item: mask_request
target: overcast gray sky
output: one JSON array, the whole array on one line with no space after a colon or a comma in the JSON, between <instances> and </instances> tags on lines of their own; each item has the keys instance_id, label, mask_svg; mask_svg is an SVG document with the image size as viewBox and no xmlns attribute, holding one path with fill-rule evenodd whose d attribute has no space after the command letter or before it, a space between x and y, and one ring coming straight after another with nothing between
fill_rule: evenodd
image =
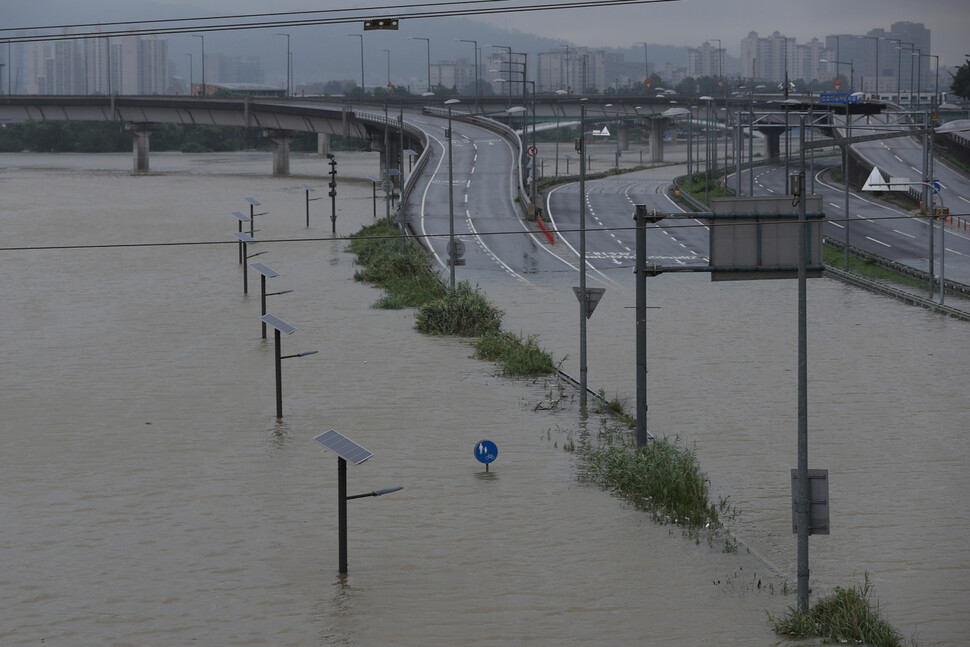
<instances>
[{"instance_id":1,"label":"overcast gray sky","mask_svg":"<svg viewBox=\"0 0 970 647\"><path fill-rule=\"evenodd\" d=\"M741 39L752 30L766 37L776 30L801 42L837 33L862 34L874 28L886 28L896 21L921 22L932 31L933 54L939 55L945 64L962 65L964 54L970 54L970 0L679 0L673 2L584 10L569 10L501 15L484 19L495 25L594 47L613 46L627 47L637 41L664 44L696 46L708 39L721 39L723 45L736 56ZM196 4L212 12L272 11L395 4L390 2L350 0L278 0L268 3L264 0L200 0ZM170 5L191 4L185 1L163 0Z\"/></svg>"},{"instance_id":2,"label":"overcast gray sky","mask_svg":"<svg viewBox=\"0 0 970 647\"><path fill-rule=\"evenodd\" d=\"M841 33L861 35L874 28L888 29L896 21L922 22L932 33L932 54L940 55L943 65L959 65L970 52L970 0L678 0L673 2L594 9L505 14L480 19L497 26L593 47L630 47L638 41L660 44L698 46L706 40L720 39L730 55L737 56L741 39L752 30L766 37L776 30L803 43L812 38ZM22 26L40 18L49 24L72 20L80 13L90 20L125 20L133 17L144 18L146 8L160 6L179 15L189 16L335 8L387 6L394 3L386 0L187 0L26 0L16 2L9 0L0 12L1 26ZM532 4L536 0L522 0L521 4Z\"/></svg>"}]
</instances>

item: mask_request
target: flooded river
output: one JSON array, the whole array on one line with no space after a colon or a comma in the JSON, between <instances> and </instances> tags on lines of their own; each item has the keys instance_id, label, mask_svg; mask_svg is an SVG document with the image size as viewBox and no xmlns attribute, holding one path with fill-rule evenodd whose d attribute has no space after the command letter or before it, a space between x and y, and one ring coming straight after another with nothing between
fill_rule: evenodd
<instances>
[{"instance_id":1,"label":"flooded river","mask_svg":"<svg viewBox=\"0 0 970 647\"><path fill-rule=\"evenodd\" d=\"M378 291L353 281L353 262L341 239L372 219L371 182L350 180L376 172L376 155L339 155L337 241L330 234L329 199L311 203L311 228L305 228L303 181L325 194L326 160L294 154L292 178L271 178L269 154L194 155L152 154L153 175L132 176L130 155L0 155L0 278L2 282L0 404L0 643L7 645L506 645L781 645L765 618L793 603L795 538L791 531L789 477L796 451L796 287L793 281L714 283L695 275L659 276L649 282L649 429L693 444L718 496L728 497L740 513L729 525L741 548L736 553L693 543L579 478L581 459L563 445L583 442L599 422L579 420L573 397L546 411L558 392L555 382L502 380L460 340L427 338L413 331L413 313L373 310ZM968 326L821 278L809 285L810 467L830 469L833 534L811 537L812 587L818 593L871 578L886 618L922 645L960 645L970 630L966 600L970 587L970 506L964 491L968 457ZM578 310L569 273L517 282L498 270L466 276L506 312L505 328L539 336L568 373L578 374ZM633 275L616 272L589 324L590 386L633 401ZM283 361L283 422L275 417L273 344L260 338L258 277L244 296L231 211L248 211L245 195L262 201L256 238L288 240L249 247L282 276L272 279L269 310L298 329L282 340L284 355L318 349L319 354ZM337 576L336 459L312 438L334 428L376 454L348 471L350 493L403 484L401 493L349 502L349 576ZM496 441L500 454L487 475L472 453L480 439Z\"/></svg>"}]
</instances>

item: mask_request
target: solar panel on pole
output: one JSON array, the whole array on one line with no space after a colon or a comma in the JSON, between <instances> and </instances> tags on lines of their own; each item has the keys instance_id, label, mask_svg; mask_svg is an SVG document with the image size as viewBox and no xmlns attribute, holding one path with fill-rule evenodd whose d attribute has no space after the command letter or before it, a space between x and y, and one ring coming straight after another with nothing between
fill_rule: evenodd
<instances>
[{"instance_id":1,"label":"solar panel on pole","mask_svg":"<svg viewBox=\"0 0 970 647\"><path fill-rule=\"evenodd\" d=\"M328 449L332 451L345 460L355 465L359 464L365 461L374 455L372 453L334 430L331 430L313 438L318 442Z\"/></svg>"}]
</instances>

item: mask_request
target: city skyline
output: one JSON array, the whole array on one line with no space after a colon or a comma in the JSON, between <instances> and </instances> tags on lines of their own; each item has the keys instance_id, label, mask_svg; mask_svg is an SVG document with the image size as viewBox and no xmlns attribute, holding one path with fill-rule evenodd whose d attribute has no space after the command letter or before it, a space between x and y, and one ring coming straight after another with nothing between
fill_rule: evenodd
<instances>
[{"instance_id":1,"label":"city skyline","mask_svg":"<svg viewBox=\"0 0 970 647\"><path fill-rule=\"evenodd\" d=\"M589 9L499 14L473 20L479 23L592 48L610 47L625 42L646 41L660 45L696 46L706 40L721 38L725 43L732 41L728 54L738 56L740 38L751 31L768 34L778 31L802 41L838 34L864 33L879 24L908 21L922 23L935 34L934 54L939 55L943 65L961 65L966 53L966 35L970 30L970 15L963 0L926 0L917 6L905 0L857 0L851 3L830 0L802 3L786 0L765 4L755 0L734 0L730 3L713 0L677 0L670 2ZM5 25L19 27L51 24L50 16L57 16L58 23L191 17L250 13L320 10L320 5L306 0L277 0L269 10L262 0L209 0L195 4L181 0L90 0L82 4L65 0L36 0L30 3L17 3L5 11ZM368 6L379 12L380 5L350 0L328 3L330 9ZM407 22L416 30L429 21L418 19ZM713 26L699 25L698 16L708 17Z\"/></svg>"}]
</instances>

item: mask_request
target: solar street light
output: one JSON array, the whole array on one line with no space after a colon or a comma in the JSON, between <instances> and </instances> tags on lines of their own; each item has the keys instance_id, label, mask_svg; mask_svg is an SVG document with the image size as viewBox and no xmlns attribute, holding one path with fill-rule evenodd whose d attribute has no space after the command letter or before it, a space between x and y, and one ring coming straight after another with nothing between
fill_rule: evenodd
<instances>
[{"instance_id":1,"label":"solar street light","mask_svg":"<svg viewBox=\"0 0 970 647\"><path fill-rule=\"evenodd\" d=\"M269 296L287 294L294 290L283 290L278 292L270 293L266 293L266 279L278 277L279 273L262 263L256 263L248 264L261 275L261 316L267 314L266 301L266 297ZM266 339L266 322L261 322L262 332L262 339Z\"/></svg>"},{"instance_id":2,"label":"solar street light","mask_svg":"<svg viewBox=\"0 0 970 647\"><path fill-rule=\"evenodd\" d=\"M317 442L338 455L338 507L339 543L339 573L344 574L348 573L347 556L347 500L368 497L376 497L402 490L404 486L395 486L376 490L366 493L347 496L346 473L347 461L357 466L372 457L372 453L334 430L330 430L314 438Z\"/></svg>"},{"instance_id":3,"label":"solar street light","mask_svg":"<svg viewBox=\"0 0 970 647\"><path fill-rule=\"evenodd\" d=\"M296 331L296 328L286 322L271 314L265 314L261 316L261 321L274 328L276 389L276 398L277 418L282 419L282 381L281 377L282 369L282 359L286 359L309 356L318 352L314 350L285 356L281 356L281 334L289 335Z\"/></svg>"},{"instance_id":4,"label":"solar street light","mask_svg":"<svg viewBox=\"0 0 970 647\"><path fill-rule=\"evenodd\" d=\"M242 253L244 258L247 259L267 253L264 251L259 251L251 255L247 254L248 244L258 242L251 235L244 232L235 232L231 235L239 240L242 247ZM248 264L243 264L244 294L248 294Z\"/></svg>"}]
</instances>

